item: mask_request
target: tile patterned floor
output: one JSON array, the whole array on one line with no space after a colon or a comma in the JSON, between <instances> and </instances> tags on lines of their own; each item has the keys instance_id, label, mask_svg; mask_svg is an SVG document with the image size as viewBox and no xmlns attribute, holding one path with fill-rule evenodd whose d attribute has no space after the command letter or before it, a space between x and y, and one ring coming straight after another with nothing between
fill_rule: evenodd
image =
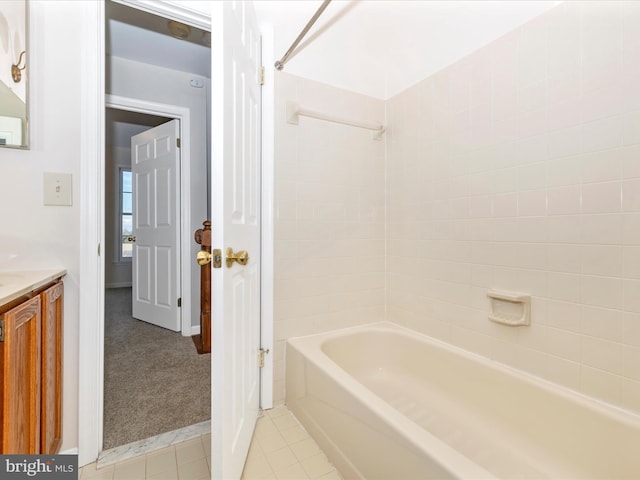
<instances>
[{"instance_id":1,"label":"tile patterned floor","mask_svg":"<svg viewBox=\"0 0 640 480\"><path fill-rule=\"evenodd\" d=\"M258 420L254 436L245 465L242 480L306 480L310 479L335 480L343 479L315 442L286 407L279 407L265 412L264 416Z\"/></svg>"},{"instance_id":2,"label":"tile patterned floor","mask_svg":"<svg viewBox=\"0 0 640 480\"><path fill-rule=\"evenodd\" d=\"M96 463L92 463L80 469L79 480L210 480L211 450L211 435L207 434L202 436L120 462L100 468L96 468Z\"/></svg>"},{"instance_id":3,"label":"tile patterned floor","mask_svg":"<svg viewBox=\"0 0 640 480\"><path fill-rule=\"evenodd\" d=\"M266 411L258 421L242 477L243 480L342 480L342 478L317 445L285 406ZM79 480L209 480L211 475L211 434L206 434L199 437L98 469L95 462L80 469Z\"/></svg>"}]
</instances>

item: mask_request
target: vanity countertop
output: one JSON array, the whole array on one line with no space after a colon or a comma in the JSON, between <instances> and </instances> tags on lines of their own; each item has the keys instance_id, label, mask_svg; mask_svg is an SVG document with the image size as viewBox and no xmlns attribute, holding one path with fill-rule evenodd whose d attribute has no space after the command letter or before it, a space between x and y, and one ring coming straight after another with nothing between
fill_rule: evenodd
<instances>
[{"instance_id":1,"label":"vanity countertop","mask_svg":"<svg viewBox=\"0 0 640 480\"><path fill-rule=\"evenodd\" d=\"M4 271L0 271L0 306L8 303L30 292L39 288L56 279L61 277L66 274L66 269L57 269L33 270Z\"/></svg>"}]
</instances>

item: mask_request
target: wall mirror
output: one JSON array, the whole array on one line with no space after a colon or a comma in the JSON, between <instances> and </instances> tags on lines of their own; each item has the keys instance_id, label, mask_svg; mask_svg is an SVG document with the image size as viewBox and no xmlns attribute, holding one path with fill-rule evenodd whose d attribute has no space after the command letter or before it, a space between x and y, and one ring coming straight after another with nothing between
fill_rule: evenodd
<instances>
[{"instance_id":1,"label":"wall mirror","mask_svg":"<svg viewBox=\"0 0 640 480\"><path fill-rule=\"evenodd\" d=\"M27 66L29 58L28 49L28 6L26 0L0 0L0 147L29 148L28 117L28 71Z\"/></svg>"}]
</instances>

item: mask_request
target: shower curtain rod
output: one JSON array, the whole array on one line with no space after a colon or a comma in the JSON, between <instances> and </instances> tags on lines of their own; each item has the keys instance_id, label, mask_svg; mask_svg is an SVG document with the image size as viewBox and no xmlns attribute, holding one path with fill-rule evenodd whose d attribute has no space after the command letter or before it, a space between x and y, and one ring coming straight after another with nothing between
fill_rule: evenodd
<instances>
[{"instance_id":1,"label":"shower curtain rod","mask_svg":"<svg viewBox=\"0 0 640 480\"><path fill-rule=\"evenodd\" d=\"M309 21L290 47L284 55L279 61L276 61L274 65L277 70L281 71L290 56L309 30L327 7L331 0L324 0L322 4L313 16Z\"/></svg>"}]
</instances>

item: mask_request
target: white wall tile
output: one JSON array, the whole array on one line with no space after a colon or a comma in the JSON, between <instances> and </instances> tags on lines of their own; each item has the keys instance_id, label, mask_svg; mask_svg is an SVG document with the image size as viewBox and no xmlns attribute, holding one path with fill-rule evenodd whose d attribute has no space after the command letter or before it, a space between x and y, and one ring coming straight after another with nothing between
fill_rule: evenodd
<instances>
[{"instance_id":1,"label":"white wall tile","mask_svg":"<svg viewBox=\"0 0 640 480\"><path fill-rule=\"evenodd\" d=\"M640 179L633 179L622 182L622 211L629 212L635 212L640 211ZM637 162L640 164L640 161Z\"/></svg>"},{"instance_id":2,"label":"white wall tile","mask_svg":"<svg viewBox=\"0 0 640 480\"><path fill-rule=\"evenodd\" d=\"M284 74L280 96L299 95L320 107L341 110L350 117L386 116L390 126L385 142L377 143L347 128L308 122L279 130L277 186L276 271L277 313L276 334L278 338L369 321L373 316L386 318L614 404L640 412L640 220L640 57L639 10L633 2L567 2L384 103ZM486 317L486 291L489 287L532 293L532 327L515 330L491 323ZM296 252L295 266L283 258L286 251ZM358 258L348 262L340 252L355 252Z\"/></svg>"},{"instance_id":3,"label":"white wall tile","mask_svg":"<svg viewBox=\"0 0 640 480\"><path fill-rule=\"evenodd\" d=\"M466 348L616 404L640 409L640 389L633 389L638 381L627 378L622 396L623 369L620 353L623 345L640 346L640 192L640 94L637 87L640 75L640 35L632 18L640 19L640 11L633 3L569 2L552 9L548 13L466 58L460 65L438 72L438 81L455 76L461 96L455 99L456 116L431 110L433 125L442 124L441 134L456 133L451 148L424 149L412 146L403 151L429 164L429 171L408 170L403 177L389 170L387 203L391 237L448 239L457 236L471 241L468 258L457 256L455 269L450 266L450 253L440 247L431 250L430 265L413 271L410 282L420 284L420 295L434 307L425 319L418 309L409 312L390 299L405 299L396 287L411 291L411 284L388 283L389 319L402 310L401 320L425 332L437 316L440 326L435 330ZM489 287L532 293L534 311L532 327L509 333L478 316L486 306L485 292ZM491 108L478 99L467 100L467 92L487 91L487 78L462 77L469 65L486 73L488 60L493 76L492 131L480 127ZM430 205L431 211L417 219L409 205ZM414 105L420 101L410 92L401 101ZM454 316L458 316L455 332L444 327ZM397 150L389 150L389 165L399 156ZM637 351L629 348L627 358L637 360ZM469 124L477 125L473 134L467 135Z\"/></svg>"},{"instance_id":4,"label":"white wall tile","mask_svg":"<svg viewBox=\"0 0 640 480\"><path fill-rule=\"evenodd\" d=\"M384 319L385 192L385 175L384 142L374 141L368 133L355 128L306 119L295 127L285 124L281 118L276 127L276 173L275 178L277 205L275 263L275 306L274 335L283 350L285 338ZM384 119L384 105L381 101L287 74L278 74L276 88L279 101L297 96L300 104L340 116L371 121ZM275 404L284 402L284 349L279 357L280 367L274 372Z\"/></svg>"},{"instance_id":5,"label":"white wall tile","mask_svg":"<svg viewBox=\"0 0 640 480\"><path fill-rule=\"evenodd\" d=\"M547 189L541 189L539 190L532 190L522 191L517 194L518 202L517 204L519 216L545 216L547 213Z\"/></svg>"},{"instance_id":6,"label":"white wall tile","mask_svg":"<svg viewBox=\"0 0 640 480\"><path fill-rule=\"evenodd\" d=\"M623 216L615 214L608 215L582 215L580 218L580 243L589 244L610 244L614 245L619 244L624 237L624 220ZM634 235L633 229L627 235Z\"/></svg>"},{"instance_id":7,"label":"white wall tile","mask_svg":"<svg viewBox=\"0 0 640 480\"><path fill-rule=\"evenodd\" d=\"M582 305L581 326L582 333L596 338L608 340L615 342L622 343L625 337L624 330L623 314L620 310L606 309L592 306Z\"/></svg>"},{"instance_id":8,"label":"white wall tile","mask_svg":"<svg viewBox=\"0 0 640 480\"><path fill-rule=\"evenodd\" d=\"M547 186L547 166L545 162L544 162L521 166L518 170L518 189L522 190L539 189Z\"/></svg>"},{"instance_id":9,"label":"white wall tile","mask_svg":"<svg viewBox=\"0 0 640 480\"><path fill-rule=\"evenodd\" d=\"M636 144L640 143L640 110L636 110L625 114L622 118L622 130L623 144L626 145Z\"/></svg>"},{"instance_id":10,"label":"white wall tile","mask_svg":"<svg viewBox=\"0 0 640 480\"><path fill-rule=\"evenodd\" d=\"M619 218L621 233L621 240L623 245L640 245L640 213L628 213L617 218Z\"/></svg>"},{"instance_id":11,"label":"white wall tile","mask_svg":"<svg viewBox=\"0 0 640 480\"><path fill-rule=\"evenodd\" d=\"M548 272L547 277L548 286L547 287L547 294L549 298L576 303L581 301L581 277L577 275L553 272Z\"/></svg>"},{"instance_id":12,"label":"white wall tile","mask_svg":"<svg viewBox=\"0 0 640 480\"><path fill-rule=\"evenodd\" d=\"M546 325L565 330L571 331L576 333L580 333L581 328L582 306L577 303L566 302L548 299L546 302L546 318L537 320Z\"/></svg>"},{"instance_id":13,"label":"white wall tile","mask_svg":"<svg viewBox=\"0 0 640 480\"><path fill-rule=\"evenodd\" d=\"M580 213L580 187L576 185L571 185L571 186L552 188L548 189L548 215L574 215Z\"/></svg>"},{"instance_id":14,"label":"white wall tile","mask_svg":"<svg viewBox=\"0 0 640 480\"><path fill-rule=\"evenodd\" d=\"M640 246L624 246L622 249L622 276L627 278L631 278L640 279Z\"/></svg>"},{"instance_id":15,"label":"white wall tile","mask_svg":"<svg viewBox=\"0 0 640 480\"><path fill-rule=\"evenodd\" d=\"M640 144L629 146L613 151L620 156L622 163L622 170L623 178L628 179L640 177L640 162L637 161L640 155Z\"/></svg>"},{"instance_id":16,"label":"white wall tile","mask_svg":"<svg viewBox=\"0 0 640 480\"><path fill-rule=\"evenodd\" d=\"M549 146L549 154L551 158L555 158L576 155L582 152L581 140L582 138L582 130L581 125L577 125L549 132L548 136Z\"/></svg>"},{"instance_id":17,"label":"white wall tile","mask_svg":"<svg viewBox=\"0 0 640 480\"><path fill-rule=\"evenodd\" d=\"M507 194L502 194L493 196L493 217L514 217L518 215L518 195L515 193L509 193Z\"/></svg>"},{"instance_id":18,"label":"white wall tile","mask_svg":"<svg viewBox=\"0 0 640 480\"><path fill-rule=\"evenodd\" d=\"M547 112L548 120L547 126L549 131L554 132L577 127L581 122L581 100L579 93L578 72L576 71L573 77L554 77L549 80L550 95L554 95L553 101L549 107ZM558 139L554 134L554 148L558 148ZM560 93L564 93L567 97L560 97ZM558 156L555 152L553 156Z\"/></svg>"},{"instance_id":19,"label":"white wall tile","mask_svg":"<svg viewBox=\"0 0 640 480\"><path fill-rule=\"evenodd\" d=\"M620 149L607 150L585 154L580 157L581 165L581 175L582 183L591 183L611 181L621 179L622 171L622 156L618 153Z\"/></svg>"},{"instance_id":20,"label":"white wall tile","mask_svg":"<svg viewBox=\"0 0 640 480\"><path fill-rule=\"evenodd\" d=\"M583 152L588 152L612 148L623 145L623 139L624 125L628 125L629 120L620 116L614 116L582 124L581 137L581 148ZM624 143L638 143L631 140ZM629 136L633 137L634 133Z\"/></svg>"},{"instance_id":21,"label":"white wall tile","mask_svg":"<svg viewBox=\"0 0 640 480\"><path fill-rule=\"evenodd\" d=\"M640 346L640 314L636 313L629 313L625 312L622 313L623 331L623 342L627 344L636 346Z\"/></svg>"},{"instance_id":22,"label":"white wall tile","mask_svg":"<svg viewBox=\"0 0 640 480\"><path fill-rule=\"evenodd\" d=\"M554 158L547 162L548 172L548 187L554 187L568 185L573 185L580 184L581 180L580 168L581 156L578 155L561 158Z\"/></svg>"},{"instance_id":23,"label":"white wall tile","mask_svg":"<svg viewBox=\"0 0 640 480\"><path fill-rule=\"evenodd\" d=\"M623 352L618 343L598 339L593 337L583 336L581 348L582 362L586 365L606 371L617 375L621 375L623 370Z\"/></svg>"},{"instance_id":24,"label":"white wall tile","mask_svg":"<svg viewBox=\"0 0 640 480\"><path fill-rule=\"evenodd\" d=\"M623 307L625 311L629 312L640 313L640 280L621 279L623 294Z\"/></svg>"},{"instance_id":25,"label":"white wall tile","mask_svg":"<svg viewBox=\"0 0 640 480\"><path fill-rule=\"evenodd\" d=\"M582 122L589 122L600 119L617 115L623 112L625 105L625 97L624 92L620 85L621 81L620 77L614 78L612 82L601 88L584 93L580 105L580 117Z\"/></svg>"},{"instance_id":26,"label":"white wall tile","mask_svg":"<svg viewBox=\"0 0 640 480\"><path fill-rule=\"evenodd\" d=\"M546 244L547 256L547 264L546 268L550 271L569 273L580 273L582 270L582 259L580 249L573 244Z\"/></svg>"},{"instance_id":27,"label":"white wall tile","mask_svg":"<svg viewBox=\"0 0 640 480\"><path fill-rule=\"evenodd\" d=\"M588 214L595 213L616 213L621 211L622 195L622 186L620 182L610 182L606 183L599 183L584 185L582 187L582 213Z\"/></svg>"},{"instance_id":28,"label":"white wall tile","mask_svg":"<svg viewBox=\"0 0 640 480\"><path fill-rule=\"evenodd\" d=\"M614 277L620 277L622 273L622 248L618 245L584 245L580 247L581 254L582 274Z\"/></svg>"},{"instance_id":29,"label":"white wall tile","mask_svg":"<svg viewBox=\"0 0 640 480\"><path fill-rule=\"evenodd\" d=\"M614 278L597 276L583 275L581 279L581 285L582 291L581 300L583 304L602 307L604 308L621 309L623 304L623 293L622 295L623 280L619 278Z\"/></svg>"},{"instance_id":30,"label":"white wall tile","mask_svg":"<svg viewBox=\"0 0 640 480\"><path fill-rule=\"evenodd\" d=\"M493 197L489 195L483 196L477 196L471 197L470 202L470 218L485 218L493 216Z\"/></svg>"},{"instance_id":31,"label":"white wall tile","mask_svg":"<svg viewBox=\"0 0 640 480\"><path fill-rule=\"evenodd\" d=\"M581 225L582 217L578 215L559 215L546 217L541 228L546 228L546 240L550 243L569 243L573 244L580 243L581 237Z\"/></svg>"},{"instance_id":32,"label":"white wall tile","mask_svg":"<svg viewBox=\"0 0 640 480\"><path fill-rule=\"evenodd\" d=\"M622 361L623 367L623 375L635 381L640 381L640 364L637 360L640 355L640 348L632 346L624 346L621 350Z\"/></svg>"}]
</instances>

